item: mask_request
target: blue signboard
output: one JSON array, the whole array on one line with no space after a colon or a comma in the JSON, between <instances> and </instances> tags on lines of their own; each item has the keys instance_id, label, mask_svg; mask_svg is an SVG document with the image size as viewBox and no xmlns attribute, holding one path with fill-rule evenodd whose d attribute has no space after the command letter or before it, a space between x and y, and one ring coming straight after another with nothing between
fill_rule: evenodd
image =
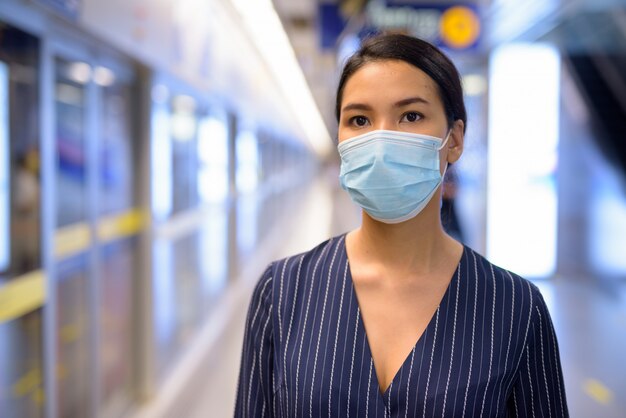
<instances>
[{"instance_id":1,"label":"blue signboard","mask_svg":"<svg viewBox=\"0 0 626 418\"><path fill-rule=\"evenodd\" d=\"M9 121L8 114L9 105L8 101L9 79L8 67L5 63L0 61L0 272L8 270L10 263L10 167Z\"/></svg>"},{"instance_id":2,"label":"blue signboard","mask_svg":"<svg viewBox=\"0 0 626 418\"><path fill-rule=\"evenodd\" d=\"M79 14L82 0L36 0L36 2L45 6L64 16L74 19L77 19Z\"/></svg>"},{"instance_id":3,"label":"blue signboard","mask_svg":"<svg viewBox=\"0 0 626 418\"><path fill-rule=\"evenodd\" d=\"M320 37L320 44L322 49L333 48L344 29L346 24L346 18L341 13L338 4L333 4L323 3L319 5L318 12L318 19L320 27L319 29Z\"/></svg>"},{"instance_id":4,"label":"blue signboard","mask_svg":"<svg viewBox=\"0 0 626 418\"><path fill-rule=\"evenodd\" d=\"M446 5L434 5L430 6L406 0L400 1L389 0L385 2L375 1L370 2L363 12L363 25L358 28L350 28L354 31L369 33L376 31L396 31L406 33L426 40L441 47L457 50L465 50L474 48L478 43L481 31L481 24L479 15L475 6L458 4ZM335 47L338 39L346 28L347 18L342 15L338 4L328 4L324 3L319 5L320 41L322 49Z\"/></svg>"}]
</instances>

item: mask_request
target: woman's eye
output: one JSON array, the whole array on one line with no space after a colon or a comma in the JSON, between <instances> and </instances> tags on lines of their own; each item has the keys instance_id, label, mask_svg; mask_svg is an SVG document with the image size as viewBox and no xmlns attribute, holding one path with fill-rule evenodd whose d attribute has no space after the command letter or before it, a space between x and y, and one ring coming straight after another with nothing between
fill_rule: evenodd
<instances>
[{"instance_id":1,"label":"woman's eye","mask_svg":"<svg viewBox=\"0 0 626 418\"><path fill-rule=\"evenodd\" d=\"M419 113L415 112L406 112L408 113L404 114L402 120L405 121L410 122L414 122L418 121L421 117L421 115Z\"/></svg>"},{"instance_id":2,"label":"woman's eye","mask_svg":"<svg viewBox=\"0 0 626 418\"><path fill-rule=\"evenodd\" d=\"M366 117L362 116L356 116L352 118L351 119L352 124L358 127L362 127L367 125L368 121L368 120Z\"/></svg>"}]
</instances>

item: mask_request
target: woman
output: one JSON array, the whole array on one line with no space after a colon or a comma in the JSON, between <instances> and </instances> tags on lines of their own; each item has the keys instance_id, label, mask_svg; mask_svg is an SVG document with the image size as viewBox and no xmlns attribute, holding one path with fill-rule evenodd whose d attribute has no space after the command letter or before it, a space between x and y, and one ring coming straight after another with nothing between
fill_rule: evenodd
<instances>
[{"instance_id":1,"label":"woman","mask_svg":"<svg viewBox=\"0 0 626 418\"><path fill-rule=\"evenodd\" d=\"M261 417L396 417L433 416L456 417L533 416L562 417L568 415L557 343L548 310L537 288L529 282L492 264L444 233L440 218L441 181L448 165L458 160L462 153L466 118L459 75L452 62L437 49L424 41L402 35L383 35L368 40L346 64L339 83L336 105L342 186L363 209L362 225L356 230L323 243L309 252L270 264L254 291L247 320L235 415Z\"/></svg>"}]
</instances>

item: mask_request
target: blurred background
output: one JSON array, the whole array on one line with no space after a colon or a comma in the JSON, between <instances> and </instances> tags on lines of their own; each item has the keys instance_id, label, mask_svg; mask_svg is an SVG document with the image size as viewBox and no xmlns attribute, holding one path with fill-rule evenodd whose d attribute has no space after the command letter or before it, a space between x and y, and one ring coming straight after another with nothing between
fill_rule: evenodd
<instances>
[{"instance_id":1,"label":"blurred background","mask_svg":"<svg viewBox=\"0 0 626 418\"><path fill-rule=\"evenodd\" d=\"M368 0L0 0L0 416L4 418L56 417L226 417L232 415L245 315L252 287L269 261L301 251L359 225L360 213L338 186L338 159L335 146L334 92L342 64L366 35L384 29L412 34L437 44L453 59L462 74L469 119L464 156L446 178L442 216L450 233L494 262L534 281L541 289L550 309L559 339L570 411L573 417L626 417L626 154L626 3L622 0Z\"/></svg>"}]
</instances>

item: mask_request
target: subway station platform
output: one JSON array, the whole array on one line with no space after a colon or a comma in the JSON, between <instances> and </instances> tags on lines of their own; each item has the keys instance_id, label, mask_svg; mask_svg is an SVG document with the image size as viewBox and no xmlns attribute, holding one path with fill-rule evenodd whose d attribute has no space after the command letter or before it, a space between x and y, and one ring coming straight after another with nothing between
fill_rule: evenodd
<instances>
[{"instance_id":1,"label":"subway station platform","mask_svg":"<svg viewBox=\"0 0 626 418\"><path fill-rule=\"evenodd\" d=\"M188 348L177 369L156 398L149 402L133 418L184 416L194 418L232 416L233 412L247 305L254 285L267 264L273 260L305 251L327 238L350 230L358 226L360 214L344 192L334 186L335 180L332 175L318 178L303 190L296 191L300 198L289 207L288 216L283 216L242 271L237 285L227 290L224 298L196 342ZM589 417L620 418L626 415L626 362L619 361L626 344L626 283L600 282L591 277L554 277L549 279L533 282L540 288L551 313L559 342L569 408L572 417L584 418Z\"/></svg>"},{"instance_id":2,"label":"subway station platform","mask_svg":"<svg viewBox=\"0 0 626 418\"><path fill-rule=\"evenodd\" d=\"M626 31L625 0L494 1L472 0L460 8L455 2L262 0L0 0L0 418L219 418L233 415L245 319L253 287L270 261L305 251L360 224L360 212L338 184L337 124L333 99L344 59L360 44L367 21L412 33L427 30L460 70L467 116L463 156L445 176L455 195L464 242L496 264L534 280L547 302L559 341L569 409L573 418L626 418ZM441 43L443 26L473 35L463 46ZM442 24L444 16L466 20L471 25ZM351 17L339 10L348 3L354 5Z\"/></svg>"}]
</instances>

